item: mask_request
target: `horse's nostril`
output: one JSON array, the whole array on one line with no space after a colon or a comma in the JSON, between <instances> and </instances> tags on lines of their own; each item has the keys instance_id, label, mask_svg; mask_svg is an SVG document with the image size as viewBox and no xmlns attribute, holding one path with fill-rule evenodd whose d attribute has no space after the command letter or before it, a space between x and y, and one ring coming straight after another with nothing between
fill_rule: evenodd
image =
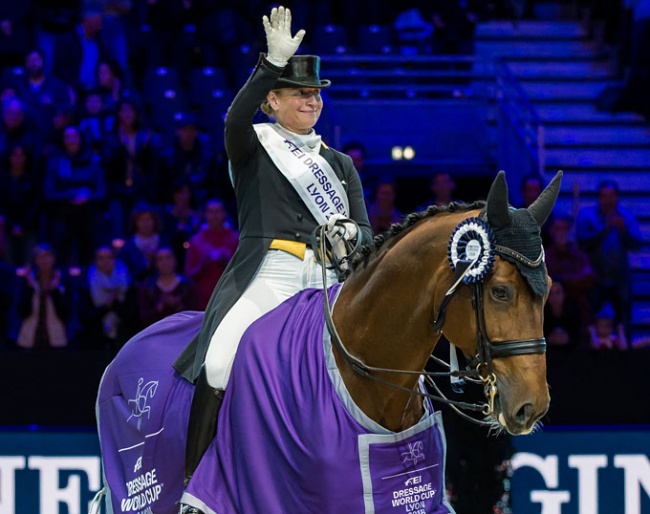
<instances>
[{"instance_id":1,"label":"horse's nostril","mask_svg":"<svg viewBox=\"0 0 650 514\"><path fill-rule=\"evenodd\" d=\"M530 403L526 403L520 407L516 414L516 418L518 422L524 425L530 420L534 412L534 406Z\"/></svg>"}]
</instances>

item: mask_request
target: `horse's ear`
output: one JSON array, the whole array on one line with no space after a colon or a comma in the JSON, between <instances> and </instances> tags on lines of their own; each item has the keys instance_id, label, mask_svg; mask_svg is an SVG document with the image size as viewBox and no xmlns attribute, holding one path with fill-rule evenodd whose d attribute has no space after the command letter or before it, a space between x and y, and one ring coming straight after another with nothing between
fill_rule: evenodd
<instances>
[{"instance_id":1,"label":"horse's ear","mask_svg":"<svg viewBox=\"0 0 650 514\"><path fill-rule=\"evenodd\" d=\"M540 227L541 227L551 213L557 199L560 189L561 182L563 174L563 170L559 170L555 176L549 184L539 196L528 208L529 211Z\"/></svg>"},{"instance_id":2,"label":"horse's ear","mask_svg":"<svg viewBox=\"0 0 650 514\"><path fill-rule=\"evenodd\" d=\"M497 228L507 226L510 222L508 194L508 190L505 178L505 173L502 169L498 174L491 187L487 197L487 220L492 227Z\"/></svg>"}]
</instances>

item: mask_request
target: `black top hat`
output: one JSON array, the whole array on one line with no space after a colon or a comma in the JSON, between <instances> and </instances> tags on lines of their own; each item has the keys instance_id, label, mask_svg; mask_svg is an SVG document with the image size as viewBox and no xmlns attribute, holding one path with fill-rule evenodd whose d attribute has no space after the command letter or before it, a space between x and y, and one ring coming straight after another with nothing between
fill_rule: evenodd
<instances>
[{"instance_id":1,"label":"black top hat","mask_svg":"<svg viewBox=\"0 0 650 514\"><path fill-rule=\"evenodd\" d=\"M274 85L274 89L307 87L308 88L325 88L330 86L331 80L321 80L319 75L320 69L320 57L313 55L294 55L289 59L288 63L285 67L281 76Z\"/></svg>"}]
</instances>

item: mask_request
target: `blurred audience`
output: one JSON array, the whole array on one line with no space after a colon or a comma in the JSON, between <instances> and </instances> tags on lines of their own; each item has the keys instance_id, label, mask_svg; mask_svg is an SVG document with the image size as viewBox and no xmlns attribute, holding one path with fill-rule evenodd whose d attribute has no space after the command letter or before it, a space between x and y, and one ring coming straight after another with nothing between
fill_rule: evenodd
<instances>
[{"instance_id":1,"label":"blurred audience","mask_svg":"<svg viewBox=\"0 0 650 514\"><path fill-rule=\"evenodd\" d=\"M2 267L12 274L29 264L30 272L20 276L23 287L37 268L30 256L34 250L44 262L55 256L46 244L35 246L38 240L56 245L59 264L88 266L88 307L99 344L119 345L123 334L136 327L129 320L113 324L123 306L121 289L113 309L92 293L96 281L123 281L125 265L129 284L155 276L154 251L170 243L177 264L195 284L201 309L237 245L237 232L231 227L223 203L209 198L219 197L232 209L232 189L227 176L226 161L209 137L199 132L195 113L185 110L177 116L170 143L162 146L163 135L151 130L140 100L145 70L163 65L176 68L181 78L181 88L189 88L190 67L217 66L224 69L229 87L239 87L257 53L255 45L241 45L255 38L250 20L260 18L262 9L254 2L236 6L232 3L110 0L96 2L27 0L0 5L0 251ZM576 235L581 247L570 241L570 219L549 220L543 229L548 271L571 304L584 305L584 296L589 296L588 318L593 330L605 322L595 320L608 304L614 310L613 334L619 324L629 331L630 307L630 276L628 252L640 246L638 224L631 213L619 206L611 209L599 200L599 207L581 212ZM390 46L397 41L404 52L472 53L474 23L488 11L507 16L514 4L525 4L529 16L534 2L493 2L486 6L476 1L408 2L391 15L385 0L369 15L369 1L350 7L341 3L304 5L293 14L309 32L326 23L342 24L347 31L348 51L359 45L358 19L381 24L390 31ZM628 46L626 95L633 110L647 115L648 41L650 10L647 0L618 0L607 5L601 0L580 0L595 22L592 36L608 45ZM356 140L343 147L361 174L374 231L383 231L402 218L395 201L395 183L379 179L368 165L366 147ZM445 172L432 177L430 203L447 204L454 200L454 179ZM522 185L523 206L530 205L544 187L539 176L529 176ZM44 313L62 301L76 301L67 289L56 286L44 302ZM3 284L0 303L13 295L12 311L20 300L7 282ZM125 263L116 262L106 245L112 240ZM62 308L59 321L66 325L76 307ZM47 318L54 342L60 343L55 320ZM627 16L630 29L617 36L616 26ZM196 206L205 206L205 223L201 228ZM141 228L131 231L127 218L131 213ZM124 302L128 305L135 289L131 286ZM7 334L0 320L0 340Z\"/></svg>"}]
</instances>

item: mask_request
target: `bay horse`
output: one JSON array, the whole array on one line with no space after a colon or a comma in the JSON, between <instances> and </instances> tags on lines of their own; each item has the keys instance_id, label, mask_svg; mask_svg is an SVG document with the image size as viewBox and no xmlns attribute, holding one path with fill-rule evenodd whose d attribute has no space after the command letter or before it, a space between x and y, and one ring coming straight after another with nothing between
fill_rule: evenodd
<instances>
[{"instance_id":1,"label":"bay horse","mask_svg":"<svg viewBox=\"0 0 650 514\"><path fill-rule=\"evenodd\" d=\"M411 215L357 253L346 281L327 290L305 289L254 323L242 338L222 407L216 436L188 485L183 484L185 439L193 386L173 371L171 364L200 329L203 313L185 312L170 317L144 330L125 345L103 375L96 406L105 484L92 508L98 509L101 494L107 495L107 512L171 514L179 511L179 499L207 514L256 513L448 513L454 511L444 498L444 431L421 378L430 355L443 335L468 358L469 369L454 374L482 382L486 393L485 404L458 406L478 409L486 422L516 435L530 433L547 410L550 401L546 373L543 309L550 281L544 263L540 229L555 204L561 180L561 171L527 210L510 207L504 172L499 172L484 203L454 204ZM141 395L142 383L149 384L149 396Z\"/></svg>"}]
</instances>

